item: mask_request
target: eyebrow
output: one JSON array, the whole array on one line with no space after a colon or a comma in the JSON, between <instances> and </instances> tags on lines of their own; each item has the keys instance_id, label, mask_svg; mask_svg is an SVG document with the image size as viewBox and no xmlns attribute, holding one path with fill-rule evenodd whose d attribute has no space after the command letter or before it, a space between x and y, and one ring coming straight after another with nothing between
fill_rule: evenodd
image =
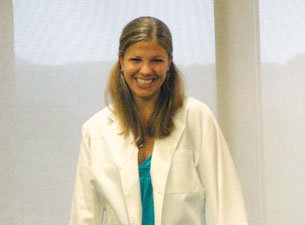
<instances>
[{"instance_id":1,"label":"eyebrow","mask_svg":"<svg viewBox=\"0 0 305 225\"><path fill-rule=\"evenodd\" d=\"M161 58L166 56L161 55L157 55L152 57L155 58L161 57Z\"/></svg>"},{"instance_id":2,"label":"eyebrow","mask_svg":"<svg viewBox=\"0 0 305 225\"><path fill-rule=\"evenodd\" d=\"M155 55L157 56L153 56L152 58L165 58L168 56L159 55ZM141 58L141 56L137 55L130 55L131 58Z\"/></svg>"}]
</instances>

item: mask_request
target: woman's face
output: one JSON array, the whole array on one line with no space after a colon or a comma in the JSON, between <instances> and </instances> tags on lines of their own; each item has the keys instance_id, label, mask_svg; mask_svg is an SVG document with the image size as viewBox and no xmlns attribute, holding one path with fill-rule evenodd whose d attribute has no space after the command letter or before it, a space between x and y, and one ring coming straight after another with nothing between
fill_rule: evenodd
<instances>
[{"instance_id":1,"label":"woman's face","mask_svg":"<svg viewBox=\"0 0 305 225\"><path fill-rule=\"evenodd\" d=\"M172 59L169 59L167 51L160 45L152 41L144 41L142 42L138 42L127 48L124 57L120 57L119 60L122 68L124 72L124 77L133 95L134 100L137 102L144 100L152 101L156 100L159 94L162 85L166 78L167 71L169 70Z\"/></svg>"}]
</instances>

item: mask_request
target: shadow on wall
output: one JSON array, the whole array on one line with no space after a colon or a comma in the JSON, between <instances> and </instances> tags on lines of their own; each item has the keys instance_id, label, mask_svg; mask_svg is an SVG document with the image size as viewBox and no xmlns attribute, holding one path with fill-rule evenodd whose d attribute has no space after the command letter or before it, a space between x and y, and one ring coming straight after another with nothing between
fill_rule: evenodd
<instances>
[{"instance_id":1,"label":"shadow on wall","mask_svg":"<svg viewBox=\"0 0 305 225\"><path fill-rule=\"evenodd\" d=\"M113 62L94 62L83 64L79 63L60 66L52 66L34 65L16 58L17 121L18 169L16 192L19 217L24 224L66 224L68 220L74 182L75 170L79 149L81 124L92 115L104 106L103 93L108 78L108 74ZM263 74L262 79L264 127L264 139L266 175L266 190L274 190L266 195L266 205L271 204L270 209L280 211L286 206L285 213L298 216L292 211L296 208L301 209L304 205L302 199L305 199L303 186L299 184L300 180L305 180L305 174L300 172L295 175L295 171L305 171L305 163L302 156L305 148L304 138L305 132L305 93L304 89L305 79L305 55L301 54L284 64L270 63L262 65ZM216 109L215 65L196 65L185 67L178 65L184 75L186 81L191 85L188 89L189 95L194 96L207 103L215 113ZM298 202L292 195L303 195ZM285 224L274 220L272 224ZM290 196L286 193L295 193Z\"/></svg>"},{"instance_id":2,"label":"shadow on wall","mask_svg":"<svg viewBox=\"0 0 305 225\"><path fill-rule=\"evenodd\" d=\"M266 224L275 224L282 225L291 224L291 221L299 221L303 225L305 208L304 202L305 198L304 187L305 189L305 160L304 156L305 142L305 72L305 54L300 54L284 64L272 63L266 63L262 64L262 75L264 135L264 170L266 217ZM285 214L290 216L282 217L278 217L279 214Z\"/></svg>"},{"instance_id":3,"label":"shadow on wall","mask_svg":"<svg viewBox=\"0 0 305 225\"><path fill-rule=\"evenodd\" d=\"M305 82L305 54L299 54L293 59L284 64L272 63L266 63L262 64L262 81L263 99L264 119L267 126L265 128L268 133L269 125L271 130L277 130L277 135L272 135L266 141L278 142L279 137L278 135L284 135L287 130L293 131L296 136L300 133L305 131L305 90L304 86ZM287 147L297 143L294 140L294 143L287 143ZM280 143L278 147L284 147Z\"/></svg>"},{"instance_id":4,"label":"shadow on wall","mask_svg":"<svg viewBox=\"0 0 305 225\"><path fill-rule=\"evenodd\" d=\"M16 59L17 128L17 137L18 153L17 157L18 165L18 173L16 190L18 213L23 224L67 224L71 201L81 134L81 125L92 115L104 107L104 91L113 62L101 62L79 63L57 66L49 66L32 64L28 62ZM188 67L178 66L185 76L187 82L193 86L188 93L206 102L210 107L216 111L215 76L215 65L196 65Z\"/></svg>"},{"instance_id":5,"label":"shadow on wall","mask_svg":"<svg viewBox=\"0 0 305 225\"><path fill-rule=\"evenodd\" d=\"M107 65L95 63L87 64L74 64L62 66L51 66L35 65L16 59L16 84L17 118L17 141L18 147L17 152L18 170L16 190L16 196L18 196L18 215L23 224L67 224L71 203L77 160L79 149L82 123L101 108L103 107L103 90L106 80L100 73L103 69L109 69Z\"/></svg>"}]
</instances>

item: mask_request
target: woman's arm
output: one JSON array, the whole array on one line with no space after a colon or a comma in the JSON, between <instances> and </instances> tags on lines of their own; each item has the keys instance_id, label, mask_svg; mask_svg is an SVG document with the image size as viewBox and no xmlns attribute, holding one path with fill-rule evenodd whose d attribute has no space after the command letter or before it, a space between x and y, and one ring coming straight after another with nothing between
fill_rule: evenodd
<instances>
[{"instance_id":1,"label":"woman's arm","mask_svg":"<svg viewBox=\"0 0 305 225\"><path fill-rule=\"evenodd\" d=\"M241 188L239 178L237 173L229 150L223 135L217 122L212 113L206 115L203 127L203 137L201 147L199 154L199 160L198 167L199 175L204 186L206 198L208 218L209 218L210 225L248 225L246 212Z\"/></svg>"},{"instance_id":2,"label":"woman's arm","mask_svg":"<svg viewBox=\"0 0 305 225\"><path fill-rule=\"evenodd\" d=\"M81 145L77 170L75 188L73 196L72 206L70 220L70 225L100 225L103 218L103 214L104 210L103 206L100 201L95 189L92 175L90 169L90 150L89 141L86 133L83 127L82 134L82 138Z\"/></svg>"}]
</instances>

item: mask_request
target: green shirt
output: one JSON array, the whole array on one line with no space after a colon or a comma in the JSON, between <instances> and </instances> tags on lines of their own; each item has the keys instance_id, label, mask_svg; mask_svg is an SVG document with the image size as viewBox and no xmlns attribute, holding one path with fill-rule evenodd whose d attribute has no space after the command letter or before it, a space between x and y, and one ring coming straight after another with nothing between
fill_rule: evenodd
<instances>
[{"instance_id":1,"label":"green shirt","mask_svg":"<svg viewBox=\"0 0 305 225\"><path fill-rule=\"evenodd\" d=\"M151 158L153 156L149 156L140 166L139 164L139 170L140 184L141 192L142 212L142 225L154 225L154 211L153 194L153 190L151 180L150 172Z\"/></svg>"}]
</instances>

